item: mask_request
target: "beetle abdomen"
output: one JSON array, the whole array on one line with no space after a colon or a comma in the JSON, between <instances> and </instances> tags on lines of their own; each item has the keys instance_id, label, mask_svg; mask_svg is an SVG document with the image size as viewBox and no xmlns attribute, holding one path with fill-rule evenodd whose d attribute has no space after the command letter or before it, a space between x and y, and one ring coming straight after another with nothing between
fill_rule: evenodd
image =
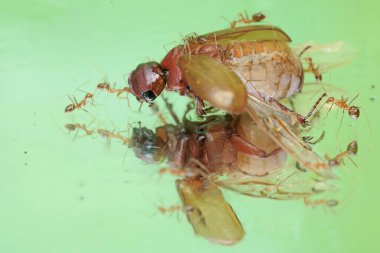
<instances>
[{"instance_id":1,"label":"beetle abdomen","mask_svg":"<svg viewBox=\"0 0 380 253\"><path fill-rule=\"evenodd\" d=\"M234 70L246 86L248 93L255 95L258 92L263 95L279 99L287 97L301 90L303 79L303 69L297 55L294 54L286 42L279 41L262 41L258 42L233 42L228 45L225 52L225 64Z\"/></svg>"}]
</instances>

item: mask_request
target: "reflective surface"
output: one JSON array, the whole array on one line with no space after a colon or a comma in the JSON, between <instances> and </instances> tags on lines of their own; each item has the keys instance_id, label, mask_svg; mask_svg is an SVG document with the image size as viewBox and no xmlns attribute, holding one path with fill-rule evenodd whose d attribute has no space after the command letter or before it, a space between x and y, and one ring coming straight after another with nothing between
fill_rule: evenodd
<instances>
[{"instance_id":1,"label":"reflective surface","mask_svg":"<svg viewBox=\"0 0 380 253\"><path fill-rule=\"evenodd\" d=\"M373 1L346 1L343 6L340 1L301 2L297 1L229 1L222 4L218 1L170 1L162 2L120 1L91 1L1 1L0 9L0 95L2 123L0 127L0 196L2 200L0 211L0 248L8 252L138 252L152 246L158 252L228 252L378 252L380 248L378 237L380 203L377 192L379 179L377 152L379 138L379 111L380 89L378 70L380 52L378 26L380 18L376 11L380 6ZM183 36L194 32L201 34L229 27L220 15L232 20L237 13L246 10L250 12L263 11L267 17L266 23L279 26L291 36L294 44L309 42L325 43L343 40L356 50L356 57L351 63L325 75L323 80L345 90L345 96L353 97L360 93L354 104L360 106L363 114L357 121L351 120L346 113L339 134L340 111L334 109L326 119L326 139L320 153L336 153L354 138L359 142L359 154L354 160L358 168L348 161L339 173L340 179L336 184L340 191L336 193L341 201L334 213L321 207L313 209L297 201L279 201L255 199L224 191L224 196L233 207L246 231L244 241L230 248L214 245L195 236L184 215L179 213L160 215L156 206L168 206L181 204L175 189L175 179L167 175L158 177L158 166L145 164L133 156L133 152L114 140L109 146L106 139L78 135L74 142L74 133L68 134L63 125L69 123L85 123L91 127L103 122L111 131L114 124L118 130L127 130L127 124L142 120L147 124L157 125L158 121L146 106L137 114L138 105L131 99L131 110L125 100L117 100L111 95L99 94L102 101L91 108L98 120L91 124L92 116L85 112L65 114L64 109L70 102L66 95L74 95L79 99L86 95L78 89L93 92L97 83L105 80L117 81L121 88L126 84L122 76L133 70L137 63L152 60L160 60ZM370 132L364 113L368 116L372 132ZM331 95L340 97L342 89ZM174 101L179 97L174 94L170 98Z\"/></svg>"}]
</instances>

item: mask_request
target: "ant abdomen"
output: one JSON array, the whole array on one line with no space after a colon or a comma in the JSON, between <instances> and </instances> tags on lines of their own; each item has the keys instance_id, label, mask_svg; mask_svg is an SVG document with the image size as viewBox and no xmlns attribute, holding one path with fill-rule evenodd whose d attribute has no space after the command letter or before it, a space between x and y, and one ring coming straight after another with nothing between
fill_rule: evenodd
<instances>
[{"instance_id":1,"label":"ant abdomen","mask_svg":"<svg viewBox=\"0 0 380 253\"><path fill-rule=\"evenodd\" d=\"M349 116L353 119L355 120L359 118L360 114L360 109L356 106L350 106L348 110Z\"/></svg>"}]
</instances>

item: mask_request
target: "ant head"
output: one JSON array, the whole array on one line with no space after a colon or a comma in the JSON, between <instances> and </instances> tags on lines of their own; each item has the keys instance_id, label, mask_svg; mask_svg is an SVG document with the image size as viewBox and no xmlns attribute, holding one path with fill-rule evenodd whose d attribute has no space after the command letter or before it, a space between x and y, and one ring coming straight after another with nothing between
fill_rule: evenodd
<instances>
[{"instance_id":1,"label":"ant head","mask_svg":"<svg viewBox=\"0 0 380 253\"><path fill-rule=\"evenodd\" d=\"M74 111L75 107L75 105L73 104L68 105L65 109L65 112L70 112Z\"/></svg>"},{"instance_id":2,"label":"ant head","mask_svg":"<svg viewBox=\"0 0 380 253\"><path fill-rule=\"evenodd\" d=\"M350 106L348 111L349 115L351 118L357 120L360 115L360 111L358 107L356 106Z\"/></svg>"},{"instance_id":3,"label":"ant head","mask_svg":"<svg viewBox=\"0 0 380 253\"><path fill-rule=\"evenodd\" d=\"M353 141L349 143L347 147L347 152L350 154L357 154L358 150L358 145L356 141Z\"/></svg>"},{"instance_id":4,"label":"ant head","mask_svg":"<svg viewBox=\"0 0 380 253\"><path fill-rule=\"evenodd\" d=\"M159 63L151 61L153 62L146 62L148 63L139 64L135 70L131 73L128 79L128 82L130 86L132 94L135 95L138 100L142 100L149 103L153 102L156 98L162 92L166 85L167 74L161 67Z\"/></svg>"}]
</instances>

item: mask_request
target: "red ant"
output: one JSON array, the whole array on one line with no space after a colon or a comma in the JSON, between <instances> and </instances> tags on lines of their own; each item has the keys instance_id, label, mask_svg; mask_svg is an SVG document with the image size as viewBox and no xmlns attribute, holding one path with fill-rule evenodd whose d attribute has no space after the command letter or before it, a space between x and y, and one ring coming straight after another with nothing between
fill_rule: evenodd
<instances>
[{"instance_id":1,"label":"red ant","mask_svg":"<svg viewBox=\"0 0 380 253\"><path fill-rule=\"evenodd\" d=\"M129 144L130 143L130 139L121 135L120 132L116 133L110 131L105 129L97 129L98 134L99 134L107 138L107 142L110 142L110 138L118 139L122 141L124 145L125 144Z\"/></svg>"},{"instance_id":2,"label":"red ant","mask_svg":"<svg viewBox=\"0 0 380 253\"><path fill-rule=\"evenodd\" d=\"M76 130L73 141L74 140L75 140L79 131L80 130L84 131L87 135L92 135L94 132L94 130L91 130L87 128L85 124L75 123L71 123L69 124L65 124L64 127L71 132Z\"/></svg>"},{"instance_id":3,"label":"red ant","mask_svg":"<svg viewBox=\"0 0 380 253\"><path fill-rule=\"evenodd\" d=\"M121 94L125 92L126 94L131 93L131 92L130 88L126 87L122 88L123 89L118 89L114 87L112 89L109 83L103 82L105 83L99 83L97 86L98 89L108 91L106 92L113 94L111 93L116 93L119 98Z\"/></svg>"},{"instance_id":4,"label":"red ant","mask_svg":"<svg viewBox=\"0 0 380 253\"><path fill-rule=\"evenodd\" d=\"M235 28L238 23L248 24L253 23L259 22L266 18L266 16L262 13L260 12L253 14L251 18L249 18L247 12L245 11L243 15L243 13L239 13L237 19L231 22L231 28Z\"/></svg>"},{"instance_id":5,"label":"red ant","mask_svg":"<svg viewBox=\"0 0 380 253\"><path fill-rule=\"evenodd\" d=\"M358 96L357 94L351 101L351 102L347 104L348 98L343 98L343 95L341 99L337 99L333 97L328 97L328 98L325 103L331 103L331 105L329 111L333 108L332 107L334 104L345 111L347 111L350 117L355 120L359 118L360 114L360 110L359 107L355 106L351 106L351 104Z\"/></svg>"},{"instance_id":6,"label":"red ant","mask_svg":"<svg viewBox=\"0 0 380 253\"><path fill-rule=\"evenodd\" d=\"M309 198L305 197L304 200L304 204L310 206L314 207L320 205L322 205L328 207L334 207L338 205L339 203L339 201L334 199L326 200L325 199L311 200Z\"/></svg>"},{"instance_id":7,"label":"red ant","mask_svg":"<svg viewBox=\"0 0 380 253\"><path fill-rule=\"evenodd\" d=\"M325 157L328 162L326 163L316 163L315 166L318 170L323 169L329 169L333 167L338 166L342 163L343 158L347 157L354 163L355 167L357 165L351 160L349 156L352 155L356 155L358 151L358 145L356 141L353 141L348 144L346 151L341 152L334 157L335 158L330 158L326 155ZM297 163L297 168L302 171L306 170L300 166L302 165L298 164ZM303 166L306 167L310 167L311 164L307 163L304 163Z\"/></svg>"},{"instance_id":8,"label":"red ant","mask_svg":"<svg viewBox=\"0 0 380 253\"><path fill-rule=\"evenodd\" d=\"M86 111L86 110L82 108L86 105L87 101L87 100L91 100L92 105L93 103L93 99L94 95L93 94L88 92L85 96L79 103L77 102L75 97L72 98L72 100L69 96L70 101L71 99L72 104L68 105L65 109L65 112L71 112L77 109L81 108Z\"/></svg>"},{"instance_id":9,"label":"red ant","mask_svg":"<svg viewBox=\"0 0 380 253\"><path fill-rule=\"evenodd\" d=\"M331 166L338 166L341 164L344 157L349 157L349 155L356 155L358 151L358 145L356 141L352 141L352 142L348 144L346 151L344 151L340 153L333 158L331 159L327 156L325 156ZM354 164L356 167L356 164L350 159Z\"/></svg>"},{"instance_id":10,"label":"red ant","mask_svg":"<svg viewBox=\"0 0 380 253\"><path fill-rule=\"evenodd\" d=\"M328 111L329 112L330 112L334 104L343 110L343 113L341 119L340 125L338 131L339 133L342 123L343 119L344 111L347 111L350 117L355 120L359 118L360 114L360 110L359 107L355 106L351 106L351 103L357 98L359 94L358 93L348 104L348 98L343 98L343 95L340 100L333 97L328 97L325 103L330 103L331 105ZM327 117L328 113L326 116Z\"/></svg>"},{"instance_id":11,"label":"red ant","mask_svg":"<svg viewBox=\"0 0 380 253\"><path fill-rule=\"evenodd\" d=\"M69 123L71 124L66 124L65 127L67 129L70 131L78 130L77 131L80 129L84 131L88 135L92 135L94 131L95 130L90 130L84 125L86 124L81 124L77 123L73 124Z\"/></svg>"}]
</instances>

